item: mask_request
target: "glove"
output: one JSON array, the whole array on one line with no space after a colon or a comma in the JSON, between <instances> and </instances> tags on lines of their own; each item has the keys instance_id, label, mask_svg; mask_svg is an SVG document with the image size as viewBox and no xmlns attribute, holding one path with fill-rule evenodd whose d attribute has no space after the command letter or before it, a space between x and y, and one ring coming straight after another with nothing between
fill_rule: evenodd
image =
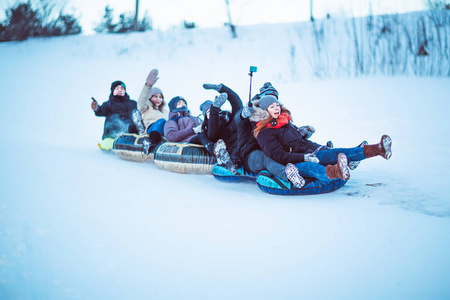
<instances>
[{"instance_id":1,"label":"glove","mask_svg":"<svg viewBox=\"0 0 450 300\"><path fill-rule=\"evenodd\" d=\"M306 126L302 126L299 128L298 129L299 132L304 139L309 139L315 131L315 128L313 126L307 125Z\"/></svg>"},{"instance_id":2,"label":"glove","mask_svg":"<svg viewBox=\"0 0 450 300\"><path fill-rule=\"evenodd\" d=\"M157 69L152 69L148 75L146 79L146 84L150 86L153 86L159 78L160 77L157 77L159 72L158 71Z\"/></svg>"},{"instance_id":3,"label":"glove","mask_svg":"<svg viewBox=\"0 0 450 300\"><path fill-rule=\"evenodd\" d=\"M94 99L93 100L91 103L91 106L92 110L96 112L97 111L99 110L98 102Z\"/></svg>"},{"instance_id":4,"label":"glove","mask_svg":"<svg viewBox=\"0 0 450 300\"><path fill-rule=\"evenodd\" d=\"M215 90L219 92L221 90L222 86L222 84L217 84L219 85L213 84L205 84L207 83L203 84L203 88L208 90L213 89L211 90Z\"/></svg>"},{"instance_id":5,"label":"glove","mask_svg":"<svg viewBox=\"0 0 450 300\"><path fill-rule=\"evenodd\" d=\"M245 106L242 110L241 114L242 118L246 119L246 118L250 117L253 113L254 112L254 108L253 107Z\"/></svg>"},{"instance_id":6,"label":"glove","mask_svg":"<svg viewBox=\"0 0 450 300\"><path fill-rule=\"evenodd\" d=\"M307 162L311 162L318 163L320 162L318 158L315 155L311 154L304 154L304 161Z\"/></svg>"},{"instance_id":7,"label":"glove","mask_svg":"<svg viewBox=\"0 0 450 300\"><path fill-rule=\"evenodd\" d=\"M227 98L227 94L226 93L222 93L218 96L216 96L215 101L214 99L213 106L214 106L218 108L219 108L226 102Z\"/></svg>"},{"instance_id":8,"label":"glove","mask_svg":"<svg viewBox=\"0 0 450 300\"><path fill-rule=\"evenodd\" d=\"M199 133L202 131L202 124L201 124L197 126L192 128L194 132L194 133L198 134Z\"/></svg>"}]
</instances>

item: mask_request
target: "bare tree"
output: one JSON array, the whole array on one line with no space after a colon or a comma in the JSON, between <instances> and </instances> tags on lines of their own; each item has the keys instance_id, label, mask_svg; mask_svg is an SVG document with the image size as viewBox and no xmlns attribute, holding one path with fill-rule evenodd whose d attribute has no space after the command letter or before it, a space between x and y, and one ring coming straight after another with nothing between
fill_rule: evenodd
<instances>
[{"instance_id":1,"label":"bare tree","mask_svg":"<svg viewBox=\"0 0 450 300\"><path fill-rule=\"evenodd\" d=\"M236 32L236 28L234 24L232 23L231 16L229 0L225 0L225 2L227 10L228 19L228 23L226 23L230 28L232 35L233 38L236 38L237 36Z\"/></svg>"},{"instance_id":2,"label":"bare tree","mask_svg":"<svg viewBox=\"0 0 450 300\"><path fill-rule=\"evenodd\" d=\"M133 29L134 31L138 31L138 18L139 4L139 0L136 0L135 13L134 20L134 24Z\"/></svg>"},{"instance_id":3,"label":"bare tree","mask_svg":"<svg viewBox=\"0 0 450 300\"><path fill-rule=\"evenodd\" d=\"M310 0L310 18L311 22L314 22L313 11L313 0Z\"/></svg>"},{"instance_id":4,"label":"bare tree","mask_svg":"<svg viewBox=\"0 0 450 300\"><path fill-rule=\"evenodd\" d=\"M449 10L450 8L450 1L446 0L427 0L427 5L429 9L435 10L444 9Z\"/></svg>"}]
</instances>

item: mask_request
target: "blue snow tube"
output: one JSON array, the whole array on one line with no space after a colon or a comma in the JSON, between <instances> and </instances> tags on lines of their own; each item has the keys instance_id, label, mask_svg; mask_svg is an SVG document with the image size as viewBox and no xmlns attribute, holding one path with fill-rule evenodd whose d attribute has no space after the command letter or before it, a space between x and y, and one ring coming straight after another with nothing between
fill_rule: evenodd
<instances>
[{"instance_id":1,"label":"blue snow tube","mask_svg":"<svg viewBox=\"0 0 450 300\"><path fill-rule=\"evenodd\" d=\"M229 170L222 166L220 166L216 164L212 169L212 173L215 178L220 181L227 182L237 182L256 181L256 179L257 175L255 174L244 171L244 168L242 167L237 170L239 174L236 175L230 172Z\"/></svg>"},{"instance_id":2,"label":"blue snow tube","mask_svg":"<svg viewBox=\"0 0 450 300\"><path fill-rule=\"evenodd\" d=\"M300 189L296 188L289 182L283 180L266 171L263 171L258 174L256 182L261 190L270 194L283 195L309 195L327 193L332 192L340 188L346 184L346 181L340 179L336 179L326 184L324 184L313 178L305 178L305 186Z\"/></svg>"}]
</instances>

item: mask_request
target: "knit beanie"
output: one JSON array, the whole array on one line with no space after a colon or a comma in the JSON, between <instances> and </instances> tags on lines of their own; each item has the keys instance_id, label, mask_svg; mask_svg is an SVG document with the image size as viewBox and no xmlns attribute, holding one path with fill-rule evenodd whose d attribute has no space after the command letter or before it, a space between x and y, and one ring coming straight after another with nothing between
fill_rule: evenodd
<instances>
[{"instance_id":1,"label":"knit beanie","mask_svg":"<svg viewBox=\"0 0 450 300\"><path fill-rule=\"evenodd\" d=\"M168 105L171 112L175 112L186 111L188 110L187 106L187 102L184 98L180 96L175 96L177 97L172 98L169 103ZM178 102L178 101L183 100L186 104L186 106L179 108L176 107Z\"/></svg>"},{"instance_id":2,"label":"knit beanie","mask_svg":"<svg viewBox=\"0 0 450 300\"><path fill-rule=\"evenodd\" d=\"M264 110L268 110L267 109L270 105L274 103L278 103L278 101L276 97L272 95L266 95L262 97L261 97L259 101L259 107Z\"/></svg>"},{"instance_id":3,"label":"knit beanie","mask_svg":"<svg viewBox=\"0 0 450 300\"><path fill-rule=\"evenodd\" d=\"M265 82L267 83L264 83L263 87L260 88L260 91L259 96L261 97L265 95L274 95L277 99L278 97L278 91L274 88L270 82Z\"/></svg>"},{"instance_id":4,"label":"knit beanie","mask_svg":"<svg viewBox=\"0 0 450 300\"><path fill-rule=\"evenodd\" d=\"M205 116L208 109L212 106L213 102L209 100L207 100L200 105L200 109L202 112L203 116Z\"/></svg>"},{"instance_id":5,"label":"knit beanie","mask_svg":"<svg viewBox=\"0 0 450 300\"><path fill-rule=\"evenodd\" d=\"M111 92L113 92L116 87L120 85L122 85L126 91L126 86L123 82L118 80L119 81L114 81L111 85Z\"/></svg>"},{"instance_id":6,"label":"knit beanie","mask_svg":"<svg viewBox=\"0 0 450 300\"><path fill-rule=\"evenodd\" d=\"M157 94L161 94L164 99L164 97L162 91L160 89L156 87L152 87L149 92L149 96L148 97L149 99L153 97L153 96Z\"/></svg>"}]
</instances>

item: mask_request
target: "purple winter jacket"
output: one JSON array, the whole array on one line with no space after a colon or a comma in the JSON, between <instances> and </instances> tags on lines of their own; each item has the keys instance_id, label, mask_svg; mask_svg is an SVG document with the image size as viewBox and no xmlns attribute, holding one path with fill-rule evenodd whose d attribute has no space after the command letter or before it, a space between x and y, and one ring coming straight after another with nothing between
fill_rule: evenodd
<instances>
[{"instance_id":1,"label":"purple winter jacket","mask_svg":"<svg viewBox=\"0 0 450 300\"><path fill-rule=\"evenodd\" d=\"M197 117L191 116L189 111L184 111L180 112L170 112L168 121L164 124L164 136L171 142L189 142L191 138L197 134L193 132L193 127L200 125L200 123Z\"/></svg>"}]
</instances>

